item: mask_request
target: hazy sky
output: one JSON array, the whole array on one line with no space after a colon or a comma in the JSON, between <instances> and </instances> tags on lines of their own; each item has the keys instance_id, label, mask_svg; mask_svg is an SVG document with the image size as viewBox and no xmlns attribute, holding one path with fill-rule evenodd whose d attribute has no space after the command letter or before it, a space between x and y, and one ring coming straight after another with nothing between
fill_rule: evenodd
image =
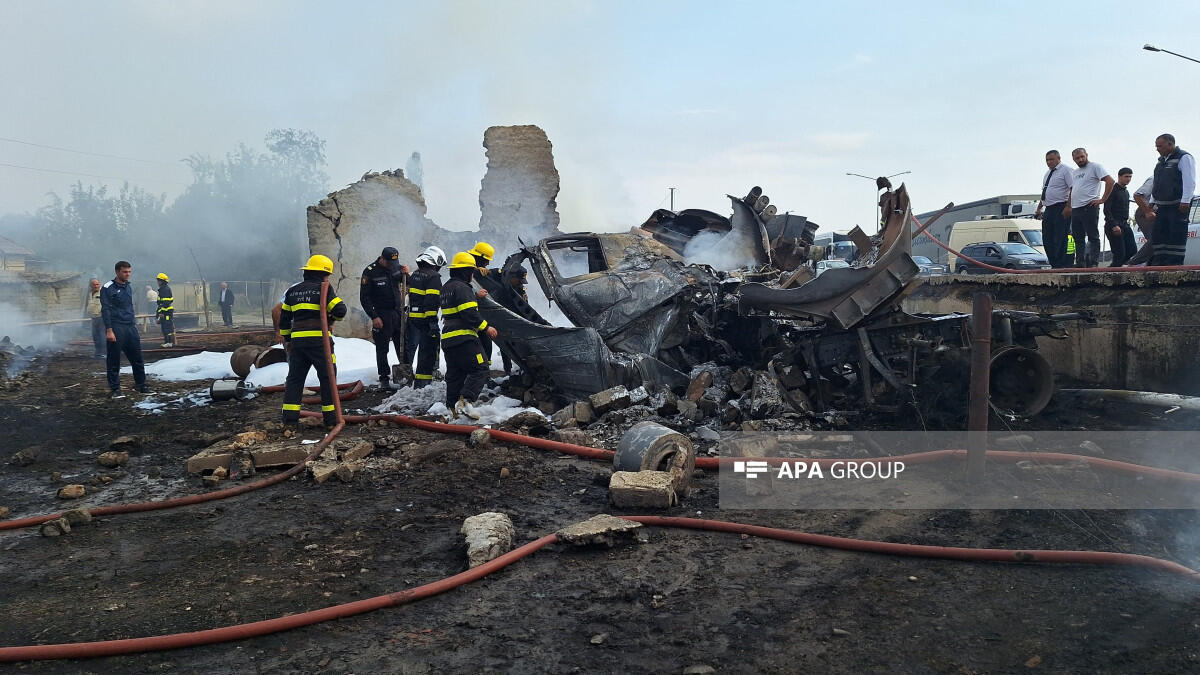
<instances>
[{"instance_id":1,"label":"hazy sky","mask_svg":"<svg viewBox=\"0 0 1200 675\"><path fill-rule=\"evenodd\" d=\"M0 141L0 164L117 177L173 199L191 179L180 159L194 153L223 155L241 141L260 148L266 131L284 126L312 130L326 141L333 190L355 181L366 171L403 167L412 150L422 152L429 216L444 228L473 229L478 223L478 188L485 169L482 133L490 125L536 124L547 130L562 179L559 206L564 230L625 229L667 204L668 187L677 187L676 206L730 212L725 196L760 184L779 209L807 215L827 228L842 229L873 219L872 183L844 175L904 172L918 212L1004 193L1039 192L1044 150L1083 146L1114 175L1122 164L1134 168L1136 185L1154 163L1153 136L1172 131L1185 149L1200 148L1200 64L1141 49L1146 42L1199 58L1200 2L824 2L451 2L83 1L7 0L0 4L0 79L6 89L0 115L0 137L132 159L90 156ZM121 181L0 166L0 213L33 211L77 179L92 183Z\"/></svg>"}]
</instances>

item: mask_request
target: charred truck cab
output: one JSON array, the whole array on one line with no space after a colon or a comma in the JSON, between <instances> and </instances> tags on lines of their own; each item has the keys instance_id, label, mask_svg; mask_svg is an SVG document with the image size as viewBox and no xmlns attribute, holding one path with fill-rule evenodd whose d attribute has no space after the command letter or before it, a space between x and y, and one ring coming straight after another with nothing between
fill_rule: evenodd
<instances>
[{"instance_id":1,"label":"charred truck cab","mask_svg":"<svg viewBox=\"0 0 1200 675\"><path fill-rule=\"evenodd\" d=\"M800 216L778 213L758 187L742 198L730 196L732 213L729 219L701 210L655 211L643 225L621 234L578 233L556 236L522 248L505 262L505 270L528 262L546 296L574 326L552 326L527 304L513 312L487 298L480 306L486 320L500 329L499 347L537 381L550 384L565 397L579 398L616 386L683 389L695 367L707 363L764 371L782 399L798 412L861 407L896 410L921 396L946 402L965 397L955 390L971 347L967 314L913 315L901 310L901 299L919 282L920 268L912 259L909 199L904 185L882 196L884 218L879 233L850 232L860 253L852 266L813 275L813 265L832 251L814 243L815 224ZM1064 322L1091 319L1081 312L1054 316L997 310L994 340L1001 347L993 360L993 404L1024 415L1035 415L1048 401L1054 387L1049 365L1036 351L1036 336L1066 337ZM685 262L683 254L691 240L702 233L715 233L733 249L748 252L754 263L731 271Z\"/></svg>"}]
</instances>

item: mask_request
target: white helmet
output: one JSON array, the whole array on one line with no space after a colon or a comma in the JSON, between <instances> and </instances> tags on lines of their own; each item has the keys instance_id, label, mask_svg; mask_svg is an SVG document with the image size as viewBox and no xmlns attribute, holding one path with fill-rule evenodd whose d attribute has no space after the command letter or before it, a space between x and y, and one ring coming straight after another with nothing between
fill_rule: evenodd
<instances>
[{"instance_id":1,"label":"white helmet","mask_svg":"<svg viewBox=\"0 0 1200 675\"><path fill-rule=\"evenodd\" d=\"M423 251L417 258L417 262L423 262L436 267L443 267L446 263L446 258L443 250L436 246L430 246Z\"/></svg>"}]
</instances>

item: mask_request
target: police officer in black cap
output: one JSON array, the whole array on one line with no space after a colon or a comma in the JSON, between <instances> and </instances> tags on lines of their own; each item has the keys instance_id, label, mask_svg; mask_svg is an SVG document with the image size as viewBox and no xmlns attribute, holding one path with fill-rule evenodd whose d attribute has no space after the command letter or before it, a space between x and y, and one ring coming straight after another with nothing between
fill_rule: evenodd
<instances>
[{"instance_id":1,"label":"police officer in black cap","mask_svg":"<svg viewBox=\"0 0 1200 675\"><path fill-rule=\"evenodd\" d=\"M389 342L394 344L398 359L401 363L406 363L401 316L404 307L402 285L407 280L408 268L398 262L399 255L397 249L389 246L384 248L379 258L363 270L360 287L360 304L371 320L373 341L375 346L380 385L384 389L396 390L400 388L399 384L391 382L391 372L388 363Z\"/></svg>"}]
</instances>

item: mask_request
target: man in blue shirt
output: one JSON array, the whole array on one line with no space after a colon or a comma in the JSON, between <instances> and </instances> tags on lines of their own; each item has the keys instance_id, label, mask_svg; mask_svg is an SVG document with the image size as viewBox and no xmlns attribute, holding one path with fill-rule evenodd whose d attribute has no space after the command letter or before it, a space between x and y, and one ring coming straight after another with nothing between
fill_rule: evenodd
<instances>
[{"instance_id":1,"label":"man in blue shirt","mask_svg":"<svg viewBox=\"0 0 1200 675\"><path fill-rule=\"evenodd\" d=\"M100 297L107 344L107 378L113 399L123 398L119 384L120 356L123 351L132 368L136 390L144 393L151 393L147 386L139 334L136 326L132 286L128 283L132 272L131 263L122 260L115 264L116 277L102 285Z\"/></svg>"}]
</instances>

